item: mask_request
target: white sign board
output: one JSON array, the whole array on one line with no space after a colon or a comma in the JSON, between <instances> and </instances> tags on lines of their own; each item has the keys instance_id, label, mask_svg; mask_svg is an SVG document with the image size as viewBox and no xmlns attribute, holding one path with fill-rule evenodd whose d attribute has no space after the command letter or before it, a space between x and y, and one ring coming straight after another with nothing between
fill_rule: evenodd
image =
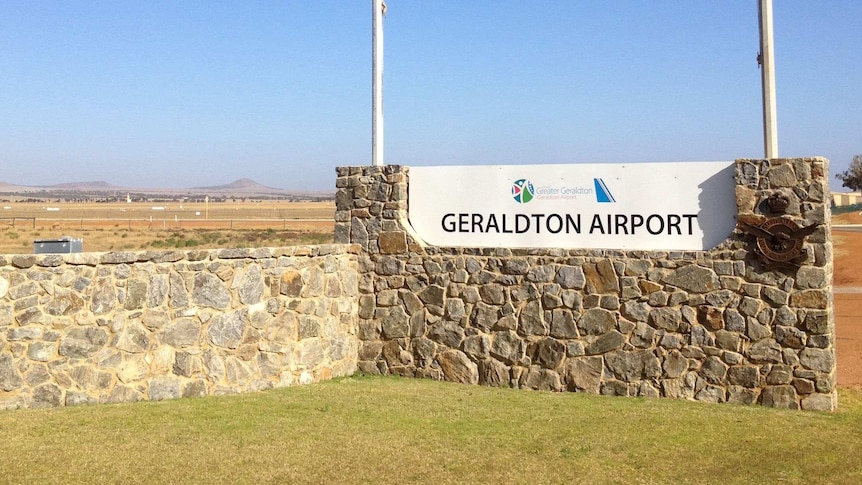
<instances>
[{"instance_id":1,"label":"white sign board","mask_svg":"<svg viewBox=\"0 0 862 485\"><path fill-rule=\"evenodd\" d=\"M429 245L467 247L522 247L647 250L702 250L714 247L730 235L736 224L735 187L732 162L687 162L679 163L464 166L409 167L409 220L417 235Z\"/></svg>"}]
</instances>

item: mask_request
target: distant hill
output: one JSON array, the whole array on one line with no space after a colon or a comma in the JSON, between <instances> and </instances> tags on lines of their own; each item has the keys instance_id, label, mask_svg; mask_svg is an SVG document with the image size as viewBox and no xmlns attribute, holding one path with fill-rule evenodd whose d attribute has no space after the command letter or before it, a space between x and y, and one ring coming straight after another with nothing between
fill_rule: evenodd
<instances>
[{"instance_id":1,"label":"distant hill","mask_svg":"<svg viewBox=\"0 0 862 485\"><path fill-rule=\"evenodd\" d=\"M190 189L197 190L203 190L221 192L247 192L256 193L279 192L284 192L284 190L270 187L261 184L253 180L246 178L241 178L231 183L217 186L193 187Z\"/></svg>"},{"instance_id":2,"label":"distant hill","mask_svg":"<svg viewBox=\"0 0 862 485\"><path fill-rule=\"evenodd\" d=\"M128 189L123 187L117 186L104 181L91 181L89 182L72 182L49 185L40 185L34 186L11 184L4 182L0 182L0 193L21 193L44 192L54 193L55 192L114 192L127 191Z\"/></svg>"},{"instance_id":3,"label":"distant hill","mask_svg":"<svg viewBox=\"0 0 862 485\"><path fill-rule=\"evenodd\" d=\"M77 195L83 195L94 196L110 194L125 194L150 195L162 197L199 196L205 195L231 197L253 197L258 196L267 198L318 197L326 197L331 196L332 192L315 193L299 190L287 190L270 187L259 183L249 178L241 178L228 184L212 186L203 186L180 189L152 188L138 188L117 186L105 181L73 182L39 186L18 185L0 182L0 193L19 197L28 196L68 198Z\"/></svg>"},{"instance_id":4,"label":"distant hill","mask_svg":"<svg viewBox=\"0 0 862 485\"><path fill-rule=\"evenodd\" d=\"M87 191L123 191L128 189L108 183L104 181L92 181L90 182L78 182L64 183L46 186L41 186L37 188L46 189L76 190Z\"/></svg>"}]
</instances>

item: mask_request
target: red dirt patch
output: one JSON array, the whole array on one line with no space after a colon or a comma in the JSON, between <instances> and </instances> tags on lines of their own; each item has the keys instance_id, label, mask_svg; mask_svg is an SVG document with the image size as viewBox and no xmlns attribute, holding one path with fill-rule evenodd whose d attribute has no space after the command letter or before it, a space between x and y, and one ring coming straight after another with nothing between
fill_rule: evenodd
<instances>
[{"instance_id":1,"label":"red dirt patch","mask_svg":"<svg viewBox=\"0 0 862 485\"><path fill-rule=\"evenodd\" d=\"M862 293L835 293L834 307L836 322L836 348L838 381L839 385L862 385Z\"/></svg>"},{"instance_id":2,"label":"red dirt patch","mask_svg":"<svg viewBox=\"0 0 862 485\"><path fill-rule=\"evenodd\" d=\"M834 297L834 308L836 324L836 347L838 384L844 386L862 386L862 289L853 293L842 293L849 288L862 288L862 259L862 232L854 232L833 230L833 240L835 244L834 283L836 290Z\"/></svg>"}]
</instances>

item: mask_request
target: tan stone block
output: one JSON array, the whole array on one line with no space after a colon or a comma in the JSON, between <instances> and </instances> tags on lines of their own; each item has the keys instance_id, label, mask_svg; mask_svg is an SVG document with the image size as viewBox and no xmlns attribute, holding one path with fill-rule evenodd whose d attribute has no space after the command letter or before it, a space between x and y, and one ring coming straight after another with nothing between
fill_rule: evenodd
<instances>
[{"instance_id":1,"label":"tan stone block","mask_svg":"<svg viewBox=\"0 0 862 485\"><path fill-rule=\"evenodd\" d=\"M399 254L407 252L407 242L405 233L399 231L397 232L381 232L379 235L378 246L382 254Z\"/></svg>"},{"instance_id":2,"label":"tan stone block","mask_svg":"<svg viewBox=\"0 0 862 485\"><path fill-rule=\"evenodd\" d=\"M117 377L122 383L127 384L144 379L147 375L149 365L147 364L143 355L127 355L123 360L117 372Z\"/></svg>"},{"instance_id":3,"label":"tan stone block","mask_svg":"<svg viewBox=\"0 0 862 485\"><path fill-rule=\"evenodd\" d=\"M827 309L829 306L829 298L828 293L824 290L807 290L795 292L791 295L790 302L791 307L821 309Z\"/></svg>"},{"instance_id":4,"label":"tan stone block","mask_svg":"<svg viewBox=\"0 0 862 485\"><path fill-rule=\"evenodd\" d=\"M590 293L598 294L611 293L615 293L619 291L619 281L612 263L609 259L603 259L594 264L585 264L583 267L587 283L587 288Z\"/></svg>"},{"instance_id":5,"label":"tan stone block","mask_svg":"<svg viewBox=\"0 0 862 485\"><path fill-rule=\"evenodd\" d=\"M642 293L649 294L654 292L659 291L664 287L657 283L651 281L645 280L638 281L638 285Z\"/></svg>"},{"instance_id":6,"label":"tan stone block","mask_svg":"<svg viewBox=\"0 0 862 485\"><path fill-rule=\"evenodd\" d=\"M707 305L698 306L698 321L704 326L711 330L718 330L724 328L723 314L721 309L719 308Z\"/></svg>"},{"instance_id":7,"label":"tan stone block","mask_svg":"<svg viewBox=\"0 0 862 485\"><path fill-rule=\"evenodd\" d=\"M756 195L757 190L742 186L736 186L735 189L736 203L739 212L753 212L756 205L757 199Z\"/></svg>"},{"instance_id":8,"label":"tan stone block","mask_svg":"<svg viewBox=\"0 0 862 485\"><path fill-rule=\"evenodd\" d=\"M745 214L739 214L738 219L738 223L742 223L754 226L758 226L765 222L767 218L762 215L750 213Z\"/></svg>"},{"instance_id":9,"label":"tan stone block","mask_svg":"<svg viewBox=\"0 0 862 485\"><path fill-rule=\"evenodd\" d=\"M171 372L175 358L175 350L167 346L161 346L150 354L147 357L150 363L150 370L153 375L167 375Z\"/></svg>"}]
</instances>

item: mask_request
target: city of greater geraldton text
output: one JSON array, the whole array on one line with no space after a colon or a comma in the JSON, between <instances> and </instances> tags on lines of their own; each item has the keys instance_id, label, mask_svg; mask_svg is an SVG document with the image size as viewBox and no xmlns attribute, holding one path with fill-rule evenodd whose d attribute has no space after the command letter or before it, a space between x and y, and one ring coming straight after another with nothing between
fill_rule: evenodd
<instances>
[{"instance_id":1,"label":"city of greater geraldton text","mask_svg":"<svg viewBox=\"0 0 862 485\"><path fill-rule=\"evenodd\" d=\"M647 234L654 235L693 235L697 214L595 214L585 217L581 214L543 214L447 213L441 219L442 230L452 233L544 234L596 234L629 235Z\"/></svg>"}]
</instances>

